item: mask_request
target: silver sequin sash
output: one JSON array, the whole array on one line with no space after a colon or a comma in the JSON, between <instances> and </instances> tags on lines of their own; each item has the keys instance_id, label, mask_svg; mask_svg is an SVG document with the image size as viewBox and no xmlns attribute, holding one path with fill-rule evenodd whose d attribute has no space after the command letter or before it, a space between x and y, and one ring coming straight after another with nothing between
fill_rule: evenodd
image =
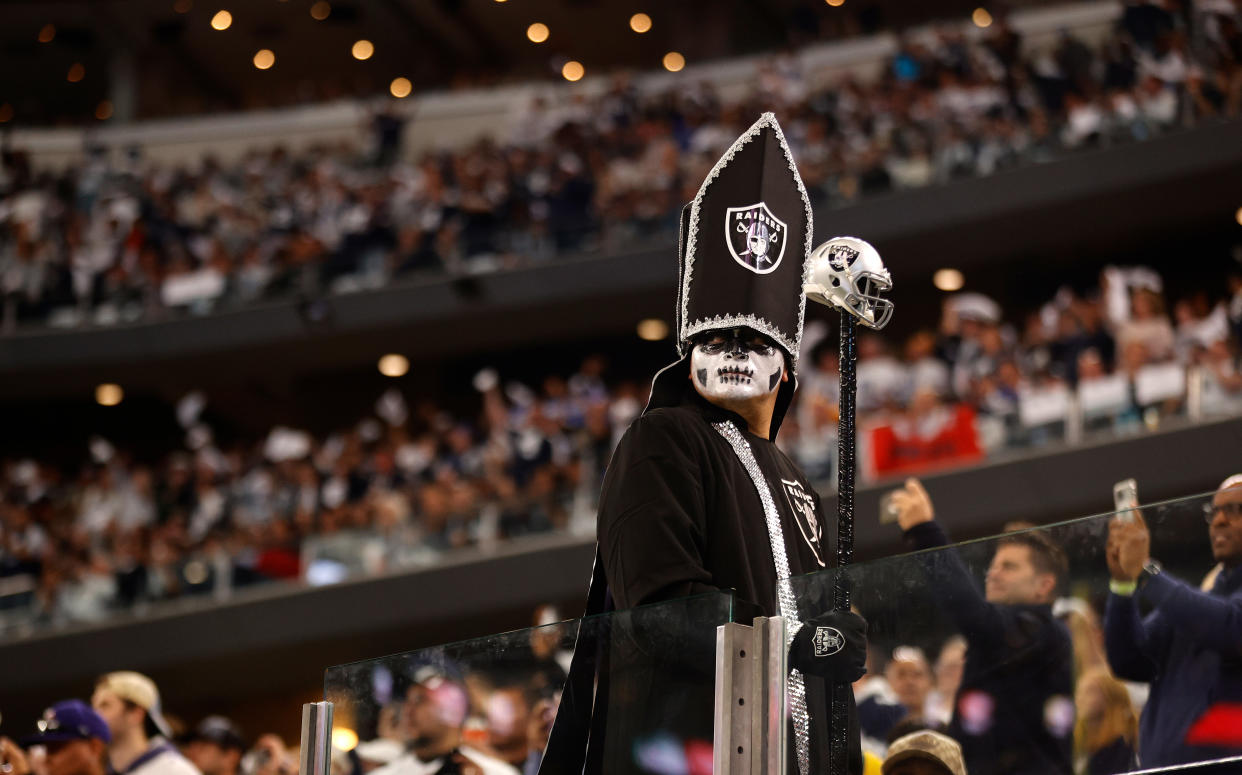
<instances>
[{"instance_id":1,"label":"silver sequin sash","mask_svg":"<svg viewBox=\"0 0 1242 775\"><path fill-rule=\"evenodd\" d=\"M752 480L762 505L775 568L779 609L786 622L786 649L801 624L795 598L788 582L790 571L779 513L766 479L747 440L733 423L725 421L712 424L714 429L728 442ZM800 775L809 775L810 758L809 749L809 734L810 722L807 708L804 676L799 671L790 669L787 693L794 734L796 756Z\"/></svg>"}]
</instances>

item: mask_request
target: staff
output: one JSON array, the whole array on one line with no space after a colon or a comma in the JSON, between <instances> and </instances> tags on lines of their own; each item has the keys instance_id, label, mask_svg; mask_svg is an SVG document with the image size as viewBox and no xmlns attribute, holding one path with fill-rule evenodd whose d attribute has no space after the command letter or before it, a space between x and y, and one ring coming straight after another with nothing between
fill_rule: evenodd
<instances>
[{"instance_id":1,"label":"staff","mask_svg":"<svg viewBox=\"0 0 1242 775\"><path fill-rule=\"evenodd\" d=\"M804 286L805 298L840 310L840 392L838 442L837 566L842 569L852 562L854 530L854 486L855 482L857 323L879 331L887 324L893 313L893 303L881 296L892 288L891 278L878 253L868 242L852 237L837 237L817 247L812 253L810 279ZM830 774L843 775L847 770L848 735L847 718L851 694L849 684L835 684L832 689L831 708ZM840 571L834 593L834 604L838 610L849 610L850 588L844 572Z\"/></svg>"}]
</instances>

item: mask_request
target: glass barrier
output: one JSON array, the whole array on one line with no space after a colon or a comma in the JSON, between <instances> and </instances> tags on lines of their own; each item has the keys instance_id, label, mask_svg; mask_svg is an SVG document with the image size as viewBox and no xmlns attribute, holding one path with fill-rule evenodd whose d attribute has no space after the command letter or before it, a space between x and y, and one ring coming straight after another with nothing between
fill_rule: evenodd
<instances>
[{"instance_id":1,"label":"glass barrier","mask_svg":"<svg viewBox=\"0 0 1242 775\"><path fill-rule=\"evenodd\" d=\"M853 686L864 750L881 759L895 738L922 728L940 729L960 743L969 775L1127 772L1242 755L1242 572L1222 571L1224 558L1242 559L1242 492L1207 494L1035 528L1019 526L1002 536L953 545L935 521L915 525L904 533L913 553L786 580L823 652L836 647L828 620L814 617L830 610L839 584L852 591L852 606L868 621L868 674ZM823 751L816 748L834 722L821 678L805 676L813 773L827 771ZM1147 555L1163 565L1148 565L1136 582L1111 582L1110 563L1126 578L1139 572ZM1214 499L1241 504L1213 509Z\"/></svg>"},{"instance_id":2,"label":"glass barrier","mask_svg":"<svg viewBox=\"0 0 1242 775\"><path fill-rule=\"evenodd\" d=\"M324 698L334 704L336 748L351 750L338 755L333 775L407 775L418 772L536 773L555 720L558 751L574 750L572 740L591 735L593 762L588 772L711 772L716 636L716 626L729 622L734 608L730 593L697 596L333 667L324 672ZM594 649L604 677L595 689L595 711L589 708L593 682L565 686L576 643Z\"/></svg>"}]
</instances>

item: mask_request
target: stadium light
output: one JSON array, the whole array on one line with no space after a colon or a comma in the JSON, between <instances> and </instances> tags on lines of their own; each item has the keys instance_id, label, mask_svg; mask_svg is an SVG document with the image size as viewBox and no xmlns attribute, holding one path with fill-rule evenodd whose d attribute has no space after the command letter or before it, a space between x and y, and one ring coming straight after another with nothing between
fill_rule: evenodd
<instances>
[{"instance_id":1,"label":"stadium light","mask_svg":"<svg viewBox=\"0 0 1242 775\"><path fill-rule=\"evenodd\" d=\"M640 12L633 15L630 19L630 28L636 33L642 34L648 32L652 26L652 21L649 15Z\"/></svg>"},{"instance_id":2,"label":"stadium light","mask_svg":"<svg viewBox=\"0 0 1242 775\"><path fill-rule=\"evenodd\" d=\"M358 735L354 730L344 727L333 727L331 735L332 747L339 750L347 752L352 750L358 745Z\"/></svg>"},{"instance_id":3,"label":"stadium light","mask_svg":"<svg viewBox=\"0 0 1242 775\"><path fill-rule=\"evenodd\" d=\"M992 23L994 17L984 8L980 7L975 9L972 15L972 21L978 28L988 28Z\"/></svg>"},{"instance_id":4,"label":"stadium light","mask_svg":"<svg viewBox=\"0 0 1242 775\"><path fill-rule=\"evenodd\" d=\"M124 395L123 389L118 385L114 383L104 383L97 386L95 392L95 399L99 405L108 407L115 406L122 402Z\"/></svg>"},{"instance_id":5,"label":"stadium light","mask_svg":"<svg viewBox=\"0 0 1242 775\"><path fill-rule=\"evenodd\" d=\"M667 338L669 331L669 326L664 320L656 318L648 318L640 321L637 325L637 333L639 337L645 341L661 341Z\"/></svg>"},{"instance_id":6,"label":"stadium light","mask_svg":"<svg viewBox=\"0 0 1242 775\"><path fill-rule=\"evenodd\" d=\"M391 96L398 98L404 98L409 96L412 91L412 84L409 79L402 77L397 77L391 81L389 89Z\"/></svg>"},{"instance_id":7,"label":"stadium light","mask_svg":"<svg viewBox=\"0 0 1242 775\"><path fill-rule=\"evenodd\" d=\"M363 61L368 59L374 54L374 45L368 40L364 39L360 39L353 44L351 51L352 56L359 61Z\"/></svg>"},{"instance_id":8,"label":"stadium light","mask_svg":"<svg viewBox=\"0 0 1242 775\"><path fill-rule=\"evenodd\" d=\"M0 123L5 123L11 120L14 115L14 110L11 104L7 103L0 104Z\"/></svg>"},{"instance_id":9,"label":"stadium light","mask_svg":"<svg viewBox=\"0 0 1242 775\"><path fill-rule=\"evenodd\" d=\"M56 30L55 25L48 23L42 27L38 35L38 42L43 43L51 42L55 38Z\"/></svg>"},{"instance_id":10,"label":"stadium light","mask_svg":"<svg viewBox=\"0 0 1242 775\"><path fill-rule=\"evenodd\" d=\"M378 369L382 375L392 378L396 378L401 377L408 373L409 367L409 363L408 358L400 354L390 353L381 357L378 362Z\"/></svg>"},{"instance_id":11,"label":"stadium light","mask_svg":"<svg viewBox=\"0 0 1242 775\"><path fill-rule=\"evenodd\" d=\"M1242 206L1235 212L1235 219L1238 224L1242 226ZM0 116L0 121L6 120L0 115ZM0 113L1 115L4 108L0 108ZM10 109L10 118L11 116L11 107Z\"/></svg>"},{"instance_id":12,"label":"stadium light","mask_svg":"<svg viewBox=\"0 0 1242 775\"><path fill-rule=\"evenodd\" d=\"M331 12L331 4L326 0L319 0L310 7L310 14L314 20L321 21L327 19Z\"/></svg>"},{"instance_id":13,"label":"stadium light","mask_svg":"<svg viewBox=\"0 0 1242 775\"><path fill-rule=\"evenodd\" d=\"M548 38L550 33L547 25L537 22L531 24L527 29L527 36L530 41L537 44L545 42Z\"/></svg>"},{"instance_id":14,"label":"stadium light","mask_svg":"<svg viewBox=\"0 0 1242 775\"><path fill-rule=\"evenodd\" d=\"M683 55L676 51L672 51L665 54L662 61L663 67L670 72L679 72L685 67L685 59Z\"/></svg>"},{"instance_id":15,"label":"stadium light","mask_svg":"<svg viewBox=\"0 0 1242 775\"><path fill-rule=\"evenodd\" d=\"M102 121L110 118L113 114L113 104L108 100L102 100L97 106L94 114L97 119Z\"/></svg>"},{"instance_id":16,"label":"stadium light","mask_svg":"<svg viewBox=\"0 0 1242 775\"><path fill-rule=\"evenodd\" d=\"M844 5L845 0L826 0L827 4L832 7L840 7Z\"/></svg>"},{"instance_id":17,"label":"stadium light","mask_svg":"<svg viewBox=\"0 0 1242 775\"><path fill-rule=\"evenodd\" d=\"M562 75L567 81L575 82L579 80L584 76L585 72L584 66L580 63L574 60L570 60L564 64L561 70Z\"/></svg>"},{"instance_id":18,"label":"stadium light","mask_svg":"<svg viewBox=\"0 0 1242 775\"><path fill-rule=\"evenodd\" d=\"M72 83L80 82L85 76L85 67L80 63L74 63L70 68L66 76L68 81Z\"/></svg>"},{"instance_id":19,"label":"stadium light","mask_svg":"<svg viewBox=\"0 0 1242 775\"><path fill-rule=\"evenodd\" d=\"M218 31L222 31L227 29L232 25L233 19L232 14L226 10L221 10L216 12L213 16L210 23L212 28Z\"/></svg>"},{"instance_id":20,"label":"stadium light","mask_svg":"<svg viewBox=\"0 0 1242 775\"><path fill-rule=\"evenodd\" d=\"M274 52L269 49L260 49L253 57L253 64L257 69L264 70L270 69L274 64L276 58Z\"/></svg>"},{"instance_id":21,"label":"stadium light","mask_svg":"<svg viewBox=\"0 0 1242 775\"><path fill-rule=\"evenodd\" d=\"M959 270L950 268L945 268L936 271L933 276L933 283L936 288L942 291L949 292L959 291L964 285L964 276Z\"/></svg>"}]
</instances>

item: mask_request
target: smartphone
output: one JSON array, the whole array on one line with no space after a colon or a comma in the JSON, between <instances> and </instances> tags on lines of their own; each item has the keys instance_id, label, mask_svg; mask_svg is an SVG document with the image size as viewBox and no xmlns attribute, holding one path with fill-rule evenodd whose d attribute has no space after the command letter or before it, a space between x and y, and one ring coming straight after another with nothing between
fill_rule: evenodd
<instances>
[{"instance_id":1,"label":"smartphone","mask_svg":"<svg viewBox=\"0 0 1242 775\"><path fill-rule=\"evenodd\" d=\"M1130 478L1115 483L1113 487L1114 505L1119 518L1125 522L1134 522L1134 511L1139 505L1136 479Z\"/></svg>"},{"instance_id":2,"label":"smartphone","mask_svg":"<svg viewBox=\"0 0 1242 775\"><path fill-rule=\"evenodd\" d=\"M879 522L882 524L890 524L897 523L899 518L899 512L893 500L894 492L889 491L881 497L879 504Z\"/></svg>"}]
</instances>

